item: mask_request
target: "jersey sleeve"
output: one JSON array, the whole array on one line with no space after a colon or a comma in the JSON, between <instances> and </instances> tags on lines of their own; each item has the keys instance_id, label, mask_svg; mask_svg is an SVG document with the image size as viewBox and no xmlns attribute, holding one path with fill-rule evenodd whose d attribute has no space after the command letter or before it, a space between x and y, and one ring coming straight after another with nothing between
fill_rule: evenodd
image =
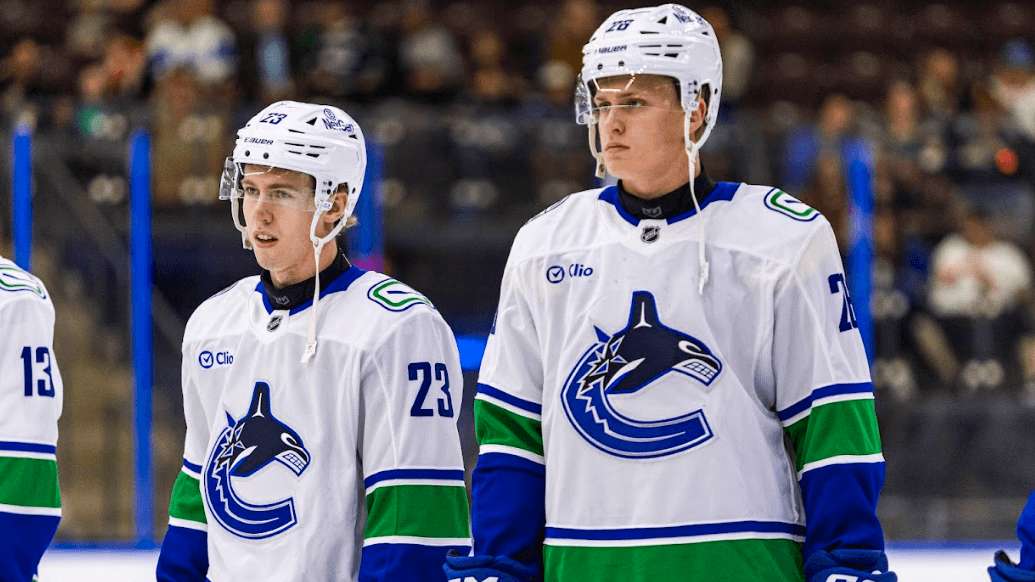
<instances>
[{"instance_id":1,"label":"jersey sleeve","mask_svg":"<svg viewBox=\"0 0 1035 582\"><path fill-rule=\"evenodd\" d=\"M527 291L523 288L522 265L508 265L503 277L499 307L482 362L475 405L475 426L480 449L478 462L472 476L474 555L508 556L536 572L541 572L542 545L545 528L545 463L541 420L544 371L540 344Z\"/></svg>"},{"instance_id":2,"label":"jersey sleeve","mask_svg":"<svg viewBox=\"0 0 1035 582\"><path fill-rule=\"evenodd\" d=\"M201 404L199 389L193 373L195 366L188 365L196 361L188 342L184 342L181 373L186 430L183 466L174 483L170 501L169 518L169 527L162 545L157 567L157 582L205 582L208 569L207 523L200 486L200 481L205 451L209 438L209 424Z\"/></svg>"},{"instance_id":3,"label":"jersey sleeve","mask_svg":"<svg viewBox=\"0 0 1035 582\"><path fill-rule=\"evenodd\" d=\"M466 556L470 551L469 512L462 455L456 423L463 395L463 379L456 343L450 328L430 306L417 305L403 315L404 319L363 356L359 418L361 462L367 512L359 574L359 582L390 580L440 580L447 551L454 550Z\"/></svg>"},{"instance_id":4,"label":"jersey sleeve","mask_svg":"<svg viewBox=\"0 0 1035 582\"><path fill-rule=\"evenodd\" d=\"M806 244L776 293L774 312L773 365L776 381L776 408L795 457L797 473L806 514L806 538L802 553L805 560L817 550L860 549L884 551L883 533L875 511L885 471L867 359L858 329L846 280L832 230L825 221Z\"/></svg>"},{"instance_id":5,"label":"jersey sleeve","mask_svg":"<svg viewBox=\"0 0 1035 582\"><path fill-rule=\"evenodd\" d=\"M61 508L56 451L58 432L57 422L62 410L63 386L53 349L54 310L46 295L26 290L11 291L0 286L0 357L0 570L5 581L28 582L34 579L39 562L54 536L60 520Z\"/></svg>"}]
</instances>

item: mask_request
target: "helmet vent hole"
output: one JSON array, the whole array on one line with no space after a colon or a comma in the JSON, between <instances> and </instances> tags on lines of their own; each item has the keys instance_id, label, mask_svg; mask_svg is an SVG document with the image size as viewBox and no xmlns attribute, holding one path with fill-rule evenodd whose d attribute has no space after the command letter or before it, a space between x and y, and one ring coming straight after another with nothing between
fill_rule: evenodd
<instances>
[{"instance_id":1,"label":"helmet vent hole","mask_svg":"<svg viewBox=\"0 0 1035 582\"><path fill-rule=\"evenodd\" d=\"M292 133L305 134L305 132L298 130L290 128L288 128L288 131Z\"/></svg>"},{"instance_id":2,"label":"helmet vent hole","mask_svg":"<svg viewBox=\"0 0 1035 582\"><path fill-rule=\"evenodd\" d=\"M678 57L678 53L667 53L663 56L671 58L676 58Z\"/></svg>"},{"instance_id":3,"label":"helmet vent hole","mask_svg":"<svg viewBox=\"0 0 1035 582\"><path fill-rule=\"evenodd\" d=\"M306 155L312 158L318 158L320 155L321 154L313 153L307 153Z\"/></svg>"},{"instance_id":4,"label":"helmet vent hole","mask_svg":"<svg viewBox=\"0 0 1035 582\"><path fill-rule=\"evenodd\" d=\"M269 153L267 152L268 153L264 153L263 156L264 159L268 159L269 157Z\"/></svg>"},{"instance_id":5,"label":"helmet vent hole","mask_svg":"<svg viewBox=\"0 0 1035 582\"><path fill-rule=\"evenodd\" d=\"M598 64L597 68L598 70L602 70L603 68L603 64Z\"/></svg>"},{"instance_id":6,"label":"helmet vent hole","mask_svg":"<svg viewBox=\"0 0 1035 582\"><path fill-rule=\"evenodd\" d=\"M250 156L250 151L247 150L244 152L246 157Z\"/></svg>"},{"instance_id":7,"label":"helmet vent hole","mask_svg":"<svg viewBox=\"0 0 1035 582\"><path fill-rule=\"evenodd\" d=\"M663 24L661 25L667 24L667 16L665 16L663 17L656 22L659 24Z\"/></svg>"},{"instance_id":8,"label":"helmet vent hole","mask_svg":"<svg viewBox=\"0 0 1035 582\"><path fill-rule=\"evenodd\" d=\"M315 126L317 119L316 117L315 117L306 122L306 123L312 126Z\"/></svg>"},{"instance_id":9,"label":"helmet vent hole","mask_svg":"<svg viewBox=\"0 0 1035 582\"><path fill-rule=\"evenodd\" d=\"M624 61L619 61L618 66L620 67L624 67L625 65Z\"/></svg>"}]
</instances>

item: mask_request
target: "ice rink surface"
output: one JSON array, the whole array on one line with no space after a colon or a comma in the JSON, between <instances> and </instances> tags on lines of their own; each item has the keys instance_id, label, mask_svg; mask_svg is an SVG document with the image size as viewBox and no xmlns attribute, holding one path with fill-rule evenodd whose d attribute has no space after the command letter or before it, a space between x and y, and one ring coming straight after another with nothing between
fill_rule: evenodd
<instances>
[{"instance_id":1,"label":"ice rink surface","mask_svg":"<svg viewBox=\"0 0 1035 582\"><path fill-rule=\"evenodd\" d=\"M890 544L888 550L889 560L893 570L897 572L900 582L990 582L986 570L996 549L1005 548L1014 560L1018 559L1019 545L1015 542L999 544L990 543L972 544ZM40 568L40 582L154 582L154 573L158 551L59 548L47 551Z\"/></svg>"}]
</instances>

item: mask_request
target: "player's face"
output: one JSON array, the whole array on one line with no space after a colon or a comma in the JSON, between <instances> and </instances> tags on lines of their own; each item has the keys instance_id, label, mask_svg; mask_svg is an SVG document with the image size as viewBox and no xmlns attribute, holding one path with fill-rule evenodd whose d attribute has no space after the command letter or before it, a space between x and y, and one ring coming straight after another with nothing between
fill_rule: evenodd
<instances>
[{"instance_id":1,"label":"player's face","mask_svg":"<svg viewBox=\"0 0 1035 582\"><path fill-rule=\"evenodd\" d=\"M270 272L274 283L280 287L303 281L315 274L315 265L309 232L314 212L310 201L313 197L314 181L311 176L293 171L245 164L243 178L241 182L244 216L249 238L258 264Z\"/></svg>"},{"instance_id":2,"label":"player's face","mask_svg":"<svg viewBox=\"0 0 1035 582\"><path fill-rule=\"evenodd\" d=\"M651 198L662 195L687 182L689 178L688 160L683 137L684 114L673 80L667 77L651 75L627 75L599 79L592 103L598 110L598 123L603 160L609 173L621 179L627 191L643 198ZM700 125L701 114L692 116L691 136Z\"/></svg>"}]
</instances>

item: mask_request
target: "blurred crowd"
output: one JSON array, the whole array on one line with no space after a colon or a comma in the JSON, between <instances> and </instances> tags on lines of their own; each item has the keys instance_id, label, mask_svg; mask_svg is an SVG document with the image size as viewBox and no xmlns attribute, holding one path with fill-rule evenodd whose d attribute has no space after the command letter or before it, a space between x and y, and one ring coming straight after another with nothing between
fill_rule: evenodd
<instances>
[{"instance_id":1,"label":"blurred crowd","mask_svg":"<svg viewBox=\"0 0 1035 582\"><path fill-rule=\"evenodd\" d=\"M158 214L193 209L224 211L216 202L218 175L234 138L232 131L273 99L300 99L341 104L383 149L381 193L390 224L403 224L410 234L438 224L447 228L518 224L567 193L595 186L584 128L574 124L572 98L583 45L602 19L623 4L593 0L454 1L204 0L0 0L0 118L8 129L21 122L72 144L65 158L94 204L116 207L125 202L125 143L131 129L145 124L152 131L153 195ZM1035 8L1028 3L901 3L863 0L771 6L762 2L693 5L715 28L723 50L724 83L719 121L702 156L712 178L777 185L823 212L832 224L847 256L853 225L846 153L862 144L874 159L872 309L877 329L875 383L898 400L936 393L1008 392L1035 407L1035 301L1031 269L1035 246Z\"/></svg>"}]
</instances>

